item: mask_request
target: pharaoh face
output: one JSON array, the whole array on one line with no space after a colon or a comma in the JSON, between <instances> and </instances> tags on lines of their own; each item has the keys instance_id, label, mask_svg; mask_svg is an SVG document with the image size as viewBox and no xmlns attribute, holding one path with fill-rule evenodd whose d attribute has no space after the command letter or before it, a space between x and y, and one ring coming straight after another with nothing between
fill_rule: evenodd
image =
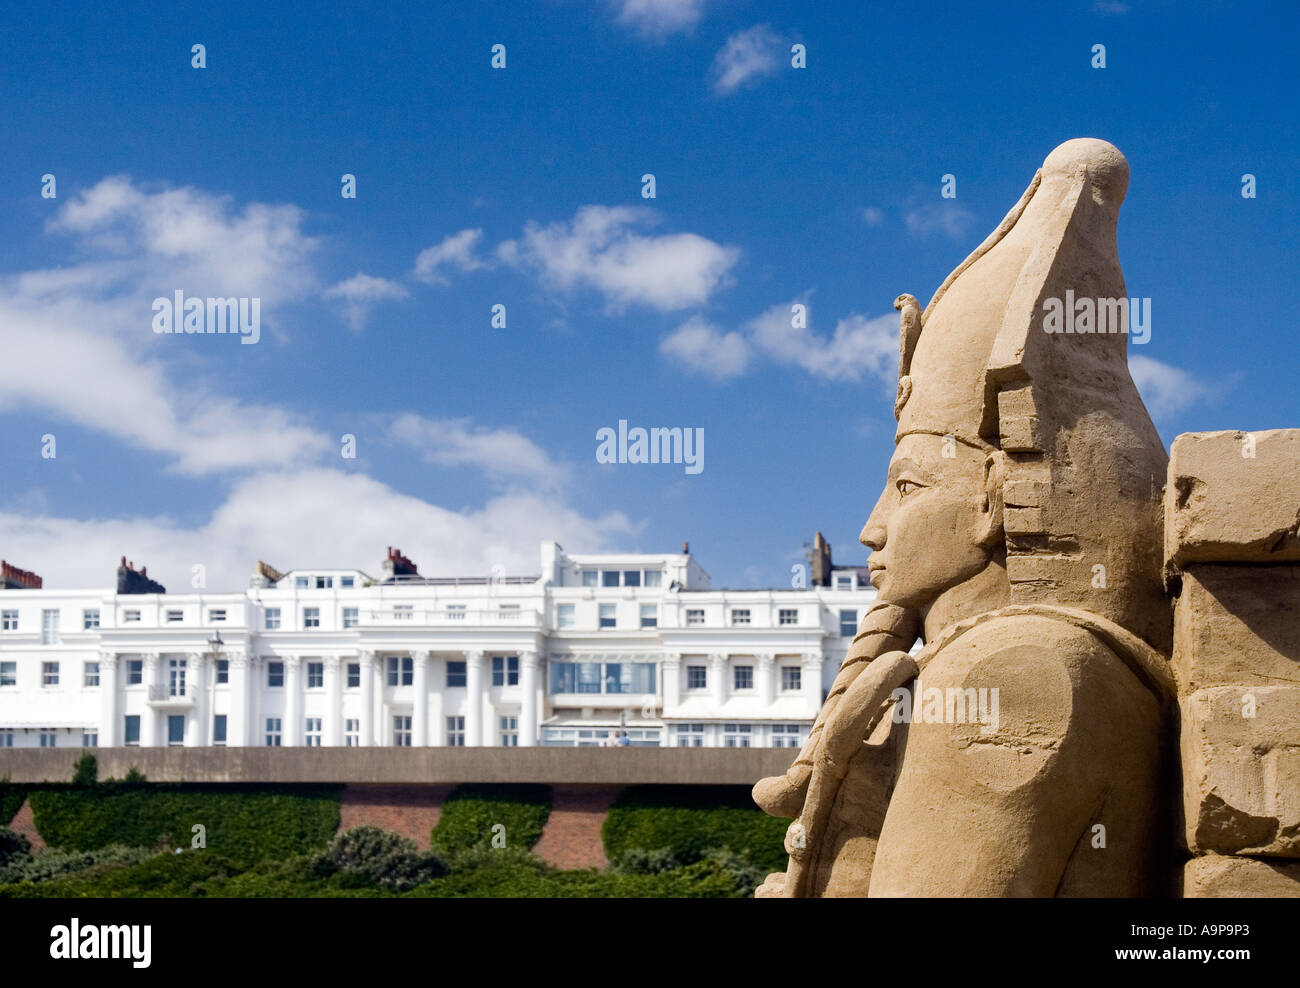
<instances>
[{"instance_id":1,"label":"pharaoh face","mask_svg":"<svg viewBox=\"0 0 1300 988\"><path fill-rule=\"evenodd\" d=\"M868 562L871 580L882 600L903 606L924 608L944 592L983 571L1002 536L1000 477L996 476L997 456L949 437L911 433L899 440L890 464L887 483L860 536L860 541L873 550Z\"/></svg>"}]
</instances>

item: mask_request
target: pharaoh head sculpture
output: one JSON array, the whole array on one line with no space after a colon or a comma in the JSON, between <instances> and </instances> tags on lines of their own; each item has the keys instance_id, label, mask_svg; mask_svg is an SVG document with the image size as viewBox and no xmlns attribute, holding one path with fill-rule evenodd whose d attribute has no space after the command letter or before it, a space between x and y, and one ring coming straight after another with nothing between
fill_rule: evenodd
<instances>
[{"instance_id":1,"label":"pharaoh head sculpture","mask_svg":"<svg viewBox=\"0 0 1300 988\"><path fill-rule=\"evenodd\" d=\"M1116 219L1128 185L1128 163L1117 149L1104 141L1078 138L1052 151L1020 200L993 233L945 280L923 312L912 296L900 296L901 328L896 445L888 483L861 537L874 550L870 565L882 599L918 608L993 567L1005 576L1006 602L1070 607L1101 614L1167 653L1171 620L1161 581L1160 497L1167 456L1127 368L1126 290L1116 248ZM1084 316L1062 333L1061 311L1072 317L1075 305Z\"/></svg>"}]
</instances>

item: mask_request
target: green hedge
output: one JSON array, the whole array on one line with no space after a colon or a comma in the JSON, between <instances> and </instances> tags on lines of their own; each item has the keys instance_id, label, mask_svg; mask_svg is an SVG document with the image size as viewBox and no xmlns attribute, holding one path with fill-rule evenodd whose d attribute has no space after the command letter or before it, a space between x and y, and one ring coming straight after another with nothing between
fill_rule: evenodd
<instances>
[{"instance_id":1,"label":"green hedge","mask_svg":"<svg viewBox=\"0 0 1300 988\"><path fill-rule=\"evenodd\" d=\"M48 844L71 850L91 850L114 844L142 847L168 846L190 849L195 824L205 827L206 849L243 864L323 849L338 828L340 786L215 786L109 783L90 787L52 787L36 789L29 794L38 831Z\"/></svg>"},{"instance_id":2,"label":"green hedge","mask_svg":"<svg viewBox=\"0 0 1300 988\"><path fill-rule=\"evenodd\" d=\"M27 786L15 784L5 781L0 781L0 826L8 826L26 798L27 794Z\"/></svg>"},{"instance_id":3,"label":"green hedge","mask_svg":"<svg viewBox=\"0 0 1300 988\"><path fill-rule=\"evenodd\" d=\"M769 871L784 871L788 860L782 844L789 821L766 815L754 805L748 788L740 786L682 786L650 785L627 788L610 808L601 832L607 855L613 863L651 855L660 856L678 865L699 861L712 849L726 848L747 858L755 867Z\"/></svg>"},{"instance_id":4,"label":"green hedge","mask_svg":"<svg viewBox=\"0 0 1300 988\"><path fill-rule=\"evenodd\" d=\"M464 785L456 788L442 804L439 820L432 833L432 844L435 849L454 852L476 847L493 847L494 827L499 824L505 828L501 835L507 848L529 849L538 841L550 812L552 790L546 785Z\"/></svg>"}]
</instances>

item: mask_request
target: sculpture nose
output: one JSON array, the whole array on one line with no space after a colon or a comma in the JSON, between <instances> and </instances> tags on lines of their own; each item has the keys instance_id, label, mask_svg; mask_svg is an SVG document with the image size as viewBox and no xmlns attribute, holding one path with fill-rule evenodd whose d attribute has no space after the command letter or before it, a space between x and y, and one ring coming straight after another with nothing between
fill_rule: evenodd
<instances>
[{"instance_id":1,"label":"sculpture nose","mask_svg":"<svg viewBox=\"0 0 1300 988\"><path fill-rule=\"evenodd\" d=\"M859 541L864 545L874 551L880 551L885 545L887 538L886 515L884 503L887 494L883 493L871 513L859 536Z\"/></svg>"}]
</instances>

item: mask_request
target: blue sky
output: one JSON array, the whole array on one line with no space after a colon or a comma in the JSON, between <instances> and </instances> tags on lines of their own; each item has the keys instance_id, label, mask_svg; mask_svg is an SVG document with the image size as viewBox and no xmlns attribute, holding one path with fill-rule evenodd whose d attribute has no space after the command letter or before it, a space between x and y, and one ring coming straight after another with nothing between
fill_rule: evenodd
<instances>
[{"instance_id":1,"label":"blue sky","mask_svg":"<svg viewBox=\"0 0 1300 988\"><path fill-rule=\"evenodd\" d=\"M1073 136L1105 137L1128 156L1132 177L1118 232L1129 295L1152 298L1152 341L1131 351L1131 367L1166 443L1181 431L1299 426L1293 305L1300 208L1297 5L1080 2L968 10L967 5L746 3L739 0L544 0L371 10L326 2L287 14L266 3L86 6L9 22L0 33L0 80L8 137L0 151L0 462L4 463L0 555L60 586L105 585L123 552L177 591L201 562L211 589L242 586L253 565L377 567L387 545L398 545L428 573L536 572L538 540L555 537L570 551L675 551L685 539L719 586L783 586L815 529L825 531L842 563L866 558L855 538L880 488L892 451L898 293L928 296L1012 206L1050 149ZM153 334L151 301L175 292L261 298L262 340ZM704 429L704 467L596 463L596 431L628 424ZM808 331L789 329L791 303L808 305ZM792 44L806 45L807 68L790 67ZM957 199L940 198L942 175L955 175ZM356 175L356 199L340 196L342 174ZM492 45L506 45L506 68L490 67ZM191 67L191 45L206 45L206 68ZM1241 197L1244 173L1256 175L1257 198ZM342 435L356 436L356 458L340 456ZM1106 68L1091 67L1093 44L1106 45ZM643 174L656 176L656 198L641 198ZM42 175L55 175L57 198L42 198ZM494 304L506 305L506 328L490 325ZM42 457L42 436L54 435L57 456Z\"/></svg>"}]
</instances>

